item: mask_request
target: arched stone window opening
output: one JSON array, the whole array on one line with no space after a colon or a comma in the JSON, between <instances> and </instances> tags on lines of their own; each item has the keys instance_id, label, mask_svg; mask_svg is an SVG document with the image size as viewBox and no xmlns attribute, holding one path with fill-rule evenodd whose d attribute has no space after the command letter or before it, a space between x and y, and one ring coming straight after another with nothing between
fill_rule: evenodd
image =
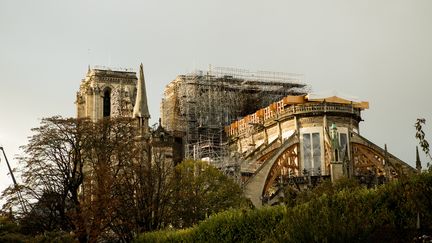
<instances>
[{"instance_id":1,"label":"arched stone window opening","mask_svg":"<svg viewBox=\"0 0 432 243\"><path fill-rule=\"evenodd\" d=\"M111 90L112 89L108 88L104 90L103 97L103 117L109 117L111 114Z\"/></svg>"}]
</instances>

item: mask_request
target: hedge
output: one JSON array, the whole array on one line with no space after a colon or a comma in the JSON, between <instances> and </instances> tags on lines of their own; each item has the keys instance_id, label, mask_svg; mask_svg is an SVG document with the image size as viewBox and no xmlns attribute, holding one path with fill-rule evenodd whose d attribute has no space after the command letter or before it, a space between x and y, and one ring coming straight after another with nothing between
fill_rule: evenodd
<instances>
[{"instance_id":1,"label":"hedge","mask_svg":"<svg viewBox=\"0 0 432 243\"><path fill-rule=\"evenodd\" d=\"M345 188L330 194L324 193L306 202L291 207L285 206L266 207L259 209L230 210L211 216L194 227L180 230L162 231L141 234L135 241L140 242L360 242L371 241L375 242L402 241L411 241L414 236L421 234L430 234L432 230L432 175L427 173L370 189L360 187L354 188ZM418 215L421 223L421 229L416 228Z\"/></svg>"}]
</instances>

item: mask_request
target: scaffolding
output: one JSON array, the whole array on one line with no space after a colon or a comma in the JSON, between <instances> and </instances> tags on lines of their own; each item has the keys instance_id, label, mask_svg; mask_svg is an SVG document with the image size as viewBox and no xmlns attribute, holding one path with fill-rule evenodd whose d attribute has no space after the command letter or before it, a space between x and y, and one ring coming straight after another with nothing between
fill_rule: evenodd
<instances>
[{"instance_id":1,"label":"scaffolding","mask_svg":"<svg viewBox=\"0 0 432 243\"><path fill-rule=\"evenodd\" d=\"M226 164L230 156L225 145L227 139L224 131L224 127L237 119L268 105L288 95L302 95L308 93L309 87L303 81L303 75L278 72L259 71L253 72L243 69L215 67L209 66L208 71L197 71L184 75L180 75L166 87L161 106L162 125L167 130L183 138L185 158L190 158L207 161L218 167L224 166L231 167L231 165Z\"/></svg>"}]
</instances>

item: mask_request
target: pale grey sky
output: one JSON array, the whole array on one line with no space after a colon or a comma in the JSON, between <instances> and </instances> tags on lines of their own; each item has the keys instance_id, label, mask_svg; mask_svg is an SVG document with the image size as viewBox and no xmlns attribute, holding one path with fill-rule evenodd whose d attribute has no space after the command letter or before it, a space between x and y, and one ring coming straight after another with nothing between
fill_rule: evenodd
<instances>
[{"instance_id":1,"label":"pale grey sky","mask_svg":"<svg viewBox=\"0 0 432 243\"><path fill-rule=\"evenodd\" d=\"M144 64L152 123L156 122L159 116L159 105L164 86L177 75L191 71L195 68L206 68L208 64L249 69L304 73L306 83L311 85L314 91L333 90L353 95L370 102L370 109L364 112L360 133L382 147L387 142L389 151L409 163L414 163L416 145L414 123L417 117L425 117L428 121L427 135L432 139L432 116L431 112L432 96L432 0L329 0L237 1L227 0L209 1L197 0L167 1L161 0L145 1L79 0L70 1L48 0L0 0L0 140L14 166L16 161L13 156L20 153L18 146L26 144L31 128L37 126L41 118L54 115L75 116L75 93L89 65L105 65L138 68L140 61ZM11 182L7 174L7 168L2 157L0 164L0 191Z\"/></svg>"}]
</instances>

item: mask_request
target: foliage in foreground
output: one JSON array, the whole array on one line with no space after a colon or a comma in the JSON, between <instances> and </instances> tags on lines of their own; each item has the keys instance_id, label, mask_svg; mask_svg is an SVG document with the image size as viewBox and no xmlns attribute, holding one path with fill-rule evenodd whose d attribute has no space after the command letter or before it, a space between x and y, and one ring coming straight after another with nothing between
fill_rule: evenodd
<instances>
[{"instance_id":1,"label":"foliage in foreground","mask_svg":"<svg viewBox=\"0 0 432 243\"><path fill-rule=\"evenodd\" d=\"M306 201L290 206L267 207L257 210L232 210L217 214L191 228L178 231L162 231L142 234L135 242L216 242L251 241L260 242L264 241L273 242L366 242L411 241L415 235L432 232L432 173L427 173L407 179L395 182L372 189L349 185L344 181L345 186L337 185L331 188L328 184L326 189L316 193L316 197L311 197ZM417 230L417 215L420 219L421 228Z\"/></svg>"},{"instance_id":2,"label":"foliage in foreground","mask_svg":"<svg viewBox=\"0 0 432 243\"><path fill-rule=\"evenodd\" d=\"M173 227L178 228L190 227L209 216L210 215L233 208L247 207L249 201L242 194L241 188L219 170L206 162L200 161L186 160L175 167L175 183L172 202L172 216L170 223Z\"/></svg>"},{"instance_id":3,"label":"foliage in foreground","mask_svg":"<svg viewBox=\"0 0 432 243\"><path fill-rule=\"evenodd\" d=\"M29 143L23 147L25 154L21 159L23 184L18 187L11 186L2 193L2 197L6 202L2 209L8 214L7 229L0 224L1 235L0 242L11 242L28 237L35 238L35 242L67 242L67 239L83 242L129 242L140 233L173 226L177 228L190 227L211 214L242 206L246 200L241 194L241 188L215 168L202 161L186 161L176 166L165 155L161 149L149 144L153 141L137 140L139 131L136 127L136 120L128 118L104 119L95 123L87 119L53 117L43 119L39 127L32 129L34 133L29 139Z\"/></svg>"},{"instance_id":4,"label":"foliage in foreground","mask_svg":"<svg viewBox=\"0 0 432 243\"><path fill-rule=\"evenodd\" d=\"M6 214L0 216L0 242L17 243L25 242L38 243L49 243L47 242L54 243L68 243L77 242L72 235L66 232L62 231L58 231L46 232L42 234L38 235L28 235L23 232L24 230L21 225L19 225L12 219Z\"/></svg>"}]
</instances>

